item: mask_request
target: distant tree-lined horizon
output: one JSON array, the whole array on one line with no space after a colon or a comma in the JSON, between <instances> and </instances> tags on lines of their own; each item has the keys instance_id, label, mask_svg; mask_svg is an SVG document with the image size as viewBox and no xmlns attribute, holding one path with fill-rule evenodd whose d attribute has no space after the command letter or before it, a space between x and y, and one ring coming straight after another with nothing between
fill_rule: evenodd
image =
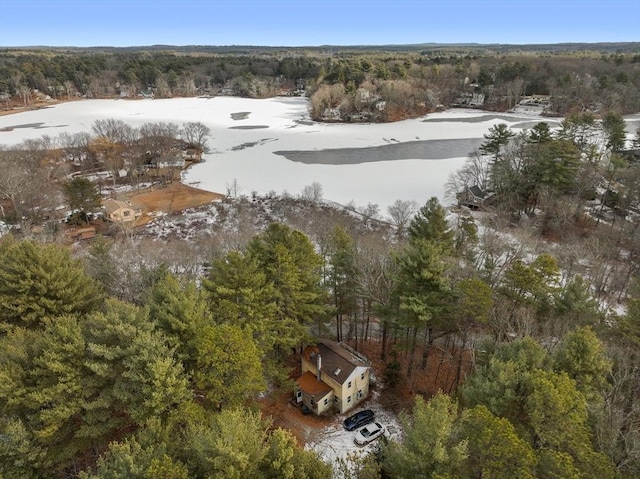
<instances>
[{"instance_id":1,"label":"distant tree-lined horizon","mask_svg":"<svg viewBox=\"0 0 640 479\"><path fill-rule=\"evenodd\" d=\"M141 47L0 47L0 94L8 108L12 99L27 108L33 101L34 90L55 99L129 97L152 94L159 98L225 93L250 98L265 98L293 91L311 97L313 119L331 119L341 121L390 121L419 116L434 109L453 105L466 95L479 94L482 101L477 106L490 110L503 111L514 107L524 96L539 95L549 96L549 114L560 115L583 110L623 113L640 112L640 42L612 43L574 43L527 45L492 44L446 44L428 43L412 45L283 47L240 46L182 46L160 45Z\"/></svg>"}]
</instances>

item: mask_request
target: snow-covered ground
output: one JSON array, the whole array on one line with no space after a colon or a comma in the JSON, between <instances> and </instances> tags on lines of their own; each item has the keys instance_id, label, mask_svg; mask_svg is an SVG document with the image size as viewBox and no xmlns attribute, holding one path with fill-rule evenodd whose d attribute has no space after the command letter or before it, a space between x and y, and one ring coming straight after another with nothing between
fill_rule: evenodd
<instances>
[{"instance_id":1,"label":"snow-covered ground","mask_svg":"<svg viewBox=\"0 0 640 479\"><path fill-rule=\"evenodd\" d=\"M449 174L461 167L468 152L463 150L470 144L481 141L492 125L503 122L515 129L529 127L536 122L550 119L512 114L497 114L476 110L453 110L430 114L423 118L383 124L329 124L312 122L308 115L308 99L282 97L258 100L231 97L154 100L88 100L65 103L42 109L0 117L0 144L16 144L27 138L36 138L46 134L53 138L63 132L90 132L94 120L111 118L120 119L136 127L146 122L169 121L177 123L200 121L212 129L208 143L211 151L204 156L205 161L184 172L183 182L210 191L226 193L229 185L235 182L243 194L275 192L299 195L305 186L317 182L322 185L324 198L342 204L354 203L358 206L377 203L383 216L389 205L398 199L416 201L422 206L432 195L444 199L444 186ZM321 158L323 150L339 148L359 149L369 148L361 152L361 162L349 164L326 164L292 161L279 152L313 152L313 157ZM400 145L404 147L402 158L390 161L366 160L370 148ZM425 155L424 148L431 148L430 140L447 140L433 145L437 153ZM441 159L422 159L435 156Z\"/></svg>"},{"instance_id":2,"label":"snow-covered ground","mask_svg":"<svg viewBox=\"0 0 640 479\"><path fill-rule=\"evenodd\" d=\"M365 446L358 446L353 442L357 431L346 431L342 425L343 420L352 414L362 409L370 409L374 411L375 415L374 421L379 423L385 427L385 437L388 439L399 440L401 432L399 421L395 414L383 408L378 401L379 394L377 390L363 408L357 408L341 416L337 416L334 422L321 431L313 442L308 443L305 447L318 453L322 460L332 465L334 469L334 477L338 479L342 477L340 466L341 462L349 467L350 459L360 457L373 451L377 446L379 439Z\"/></svg>"}]
</instances>

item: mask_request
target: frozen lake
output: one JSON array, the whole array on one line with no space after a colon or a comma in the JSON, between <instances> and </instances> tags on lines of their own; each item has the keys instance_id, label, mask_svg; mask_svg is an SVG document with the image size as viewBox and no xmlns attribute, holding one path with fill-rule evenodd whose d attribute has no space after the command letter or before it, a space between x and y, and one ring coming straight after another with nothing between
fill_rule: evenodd
<instances>
[{"instance_id":1,"label":"frozen lake","mask_svg":"<svg viewBox=\"0 0 640 479\"><path fill-rule=\"evenodd\" d=\"M13 145L25 139L48 135L54 139L61 132L90 131L94 120L111 118L120 119L136 127L146 122L169 121L180 124L189 121L199 121L210 127L209 150L202 163L194 166L183 174L184 183L224 194L234 179L242 194L277 192L298 195L305 186L317 182L322 185L324 198L342 204L353 203L358 206L374 203L379 205L382 215L396 199L415 200L421 205L434 195L444 201L444 185L450 173L460 168L468 154L479 146L490 127L498 123L505 123L515 130L529 128L539 121L548 121L552 127L558 124L553 120L514 114L496 114L475 110L451 110L415 119L383 124L330 124L311 122L308 112L308 100L304 98L276 98L257 100L232 97L155 100L87 100L64 103L47 108L0 117L0 144Z\"/></svg>"}]
</instances>

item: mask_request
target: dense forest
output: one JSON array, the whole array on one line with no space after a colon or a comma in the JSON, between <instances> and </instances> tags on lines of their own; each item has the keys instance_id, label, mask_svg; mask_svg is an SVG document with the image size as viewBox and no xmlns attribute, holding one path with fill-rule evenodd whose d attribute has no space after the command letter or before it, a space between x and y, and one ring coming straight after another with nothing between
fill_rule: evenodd
<instances>
[{"instance_id":1,"label":"dense forest","mask_svg":"<svg viewBox=\"0 0 640 479\"><path fill-rule=\"evenodd\" d=\"M158 240L134 234L115 234L73 248L63 245L54 226L39 235L24 218L45 224L58 223L44 217L45 204L22 209L15 229L0 240L0 473L6 478L301 478L330 477L332 469L313 452L302 449L290 431L276 427L258 412L257 396L291 391L291 358L300 347L326 336L361 350L375 344L382 364L379 391L389 399L407 389L416 400L401 412L403 434L397 440L381 441L377 452L344 465L341 475L360 479L426 477L461 478L631 478L640 475L640 220L640 164L635 153L640 133L629 139L620 113L609 111L600 118L589 112L570 113L555 132L542 122L518 135L501 123L490 129L482 146L449 181L450 196L461 200L472 185L492 195L477 213L463 207L446 210L435 197L420 206L399 200L389 209L390 222L381 221L375 207L353 213L323 205L320 185L311 186L300 198L231 196L217 207L215 226L202 226L199 237ZM147 138L161 151L179 141L198 146L198 125L144 125L137 131L118 121L102 121L79 143L43 139L0 150L3 167L0 189L19 208L46 192L30 185L49 185L48 193L91 213L97 189L88 181L67 180L68 166L85 161L132 160ZM444 346L457 373L447 389L431 395L412 386L431 372L425 366Z\"/></svg>"},{"instance_id":2,"label":"dense forest","mask_svg":"<svg viewBox=\"0 0 640 479\"><path fill-rule=\"evenodd\" d=\"M245 47L176 47L68 49L5 49L0 52L0 94L7 109L13 100L26 108L41 95L55 99L154 96L160 98L183 96L226 94L257 98L286 94L304 94L311 97L313 119L337 121L389 121L418 116L435 109L457 104L467 104L475 96L472 106L502 111L514 108L525 98L545 98L545 114L563 116L569 112L611 111L623 114L640 111L640 45L633 43L618 44L510 46L436 45L382 47L378 49L361 47L275 48Z\"/></svg>"}]
</instances>

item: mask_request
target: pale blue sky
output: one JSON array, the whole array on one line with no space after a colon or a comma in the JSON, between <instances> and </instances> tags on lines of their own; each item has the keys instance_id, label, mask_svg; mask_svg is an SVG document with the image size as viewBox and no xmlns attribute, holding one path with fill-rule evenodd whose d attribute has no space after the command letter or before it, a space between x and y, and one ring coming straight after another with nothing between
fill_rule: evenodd
<instances>
[{"instance_id":1,"label":"pale blue sky","mask_svg":"<svg viewBox=\"0 0 640 479\"><path fill-rule=\"evenodd\" d=\"M0 0L0 46L48 45L53 46L136 46L157 44L180 45L250 45L273 46L362 45L425 43L511 43L516 44L539 43L640 41L640 0L314 0L69 0Z\"/></svg>"}]
</instances>

